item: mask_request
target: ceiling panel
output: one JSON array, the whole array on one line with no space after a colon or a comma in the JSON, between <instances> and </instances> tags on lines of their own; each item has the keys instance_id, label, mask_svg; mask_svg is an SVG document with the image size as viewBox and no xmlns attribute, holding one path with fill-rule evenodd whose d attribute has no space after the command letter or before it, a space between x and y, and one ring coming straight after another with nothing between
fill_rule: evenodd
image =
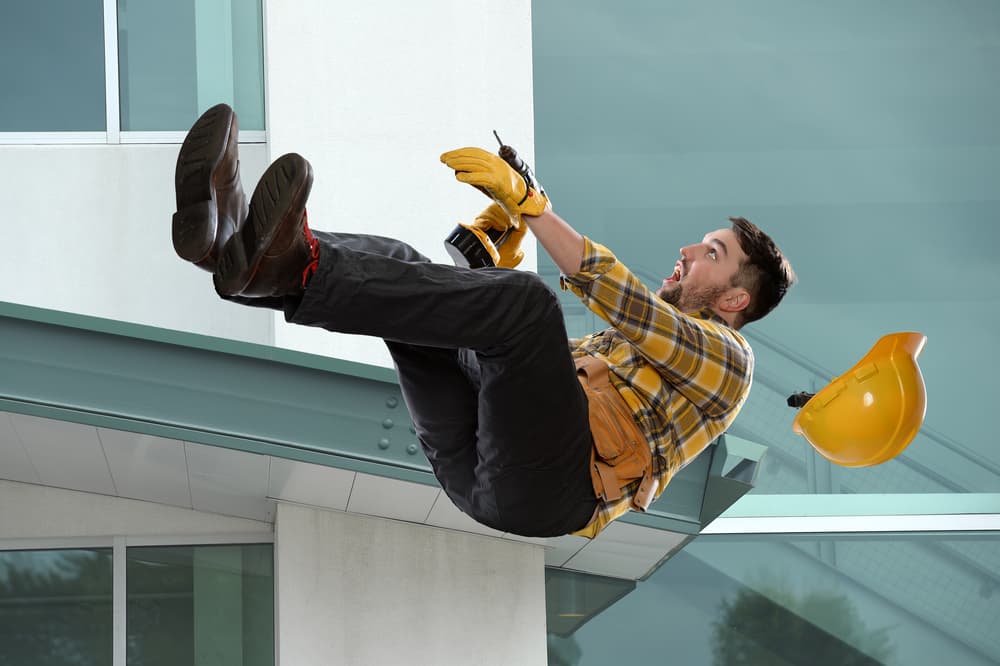
<instances>
[{"instance_id":1,"label":"ceiling panel","mask_svg":"<svg viewBox=\"0 0 1000 666\"><path fill-rule=\"evenodd\" d=\"M359 473L351 493L348 511L352 512L422 523L427 519L434 504L441 492L438 488L414 483Z\"/></svg>"},{"instance_id":2,"label":"ceiling panel","mask_svg":"<svg viewBox=\"0 0 1000 666\"><path fill-rule=\"evenodd\" d=\"M651 529L616 521L610 525L599 535L565 563L567 568L579 571L615 577L637 579L645 575L670 553L690 539L690 535Z\"/></svg>"},{"instance_id":3,"label":"ceiling panel","mask_svg":"<svg viewBox=\"0 0 1000 666\"><path fill-rule=\"evenodd\" d=\"M106 459L98 438L95 427L19 414L9 413L10 419L42 483L50 486L109 495L116 494Z\"/></svg>"},{"instance_id":4,"label":"ceiling panel","mask_svg":"<svg viewBox=\"0 0 1000 666\"><path fill-rule=\"evenodd\" d=\"M18 435L14 428L8 412L0 412L0 478L29 483L39 483L40 479L30 461Z\"/></svg>"},{"instance_id":5,"label":"ceiling panel","mask_svg":"<svg viewBox=\"0 0 1000 666\"><path fill-rule=\"evenodd\" d=\"M103 428L99 428L98 433L119 496L177 506L192 507L192 502L183 442L147 435Z\"/></svg>"},{"instance_id":6,"label":"ceiling panel","mask_svg":"<svg viewBox=\"0 0 1000 666\"><path fill-rule=\"evenodd\" d=\"M425 522L426 524L439 527L474 533L498 537L503 537L504 533L487 527L478 523L458 509L445 494L441 491Z\"/></svg>"},{"instance_id":7,"label":"ceiling panel","mask_svg":"<svg viewBox=\"0 0 1000 666\"><path fill-rule=\"evenodd\" d=\"M560 567L564 564L588 543L589 539L583 537L568 535L557 537L542 538L536 537L526 537L510 533L504 533L503 539L518 541L543 547L545 551L545 565Z\"/></svg>"},{"instance_id":8,"label":"ceiling panel","mask_svg":"<svg viewBox=\"0 0 1000 666\"><path fill-rule=\"evenodd\" d=\"M267 499L269 457L215 447L184 442L188 466L193 507L198 510L265 521L274 521L274 501Z\"/></svg>"},{"instance_id":9,"label":"ceiling panel","mask_svg":"<svg viewBox=\"0 0 1000 666\"><path fill-rule=\"evenodd\" d=\"M268 496L277 499L345 511L347 507L355 477L355 472L341 469L272 457L270 461L270 470L268 484Z\"/></svg>"}]
</instances>

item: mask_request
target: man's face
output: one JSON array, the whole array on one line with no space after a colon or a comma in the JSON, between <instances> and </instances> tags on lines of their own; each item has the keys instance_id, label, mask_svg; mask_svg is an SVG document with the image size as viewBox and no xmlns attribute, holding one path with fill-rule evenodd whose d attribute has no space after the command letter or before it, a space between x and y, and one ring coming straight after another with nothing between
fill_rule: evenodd
<instances>
[{"instance_id":1,"label":"man's face","mask_svg":"<svg viewBox=\"0 0 1000 666\"><path fill-rule=\"evenodd\" d=\"M740 246L735 232L731 229L720 229L707 234L702 242L680 248L681 259L677 261L673 274L665 279L657 292L658 297L685 312L692 312L705 308L711 308L717 311L732 293L731 281L736 274L740 264L748 258Z\"/></svg>"}]
</instances>

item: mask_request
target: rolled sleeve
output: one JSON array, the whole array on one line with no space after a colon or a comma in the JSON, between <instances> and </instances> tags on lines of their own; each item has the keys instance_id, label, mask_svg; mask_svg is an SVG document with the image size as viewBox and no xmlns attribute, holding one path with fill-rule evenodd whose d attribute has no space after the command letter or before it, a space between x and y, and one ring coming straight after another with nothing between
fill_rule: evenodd
<instances>
[{"instance_id":1,"label":"rolled sleeve","mask_svg":"<svg viewBox=\"0 0 1000 666\"><path fill-rule=\"evenodd\" d=\"M592 241L584 236L584 250L580 270L570 275L563 274L560 278L560 285L563 290L568 290L581 298L585 298L593 282L597 280L612 270L618 261L612 252L605 247Z\"/></svg>"}]
</instances>

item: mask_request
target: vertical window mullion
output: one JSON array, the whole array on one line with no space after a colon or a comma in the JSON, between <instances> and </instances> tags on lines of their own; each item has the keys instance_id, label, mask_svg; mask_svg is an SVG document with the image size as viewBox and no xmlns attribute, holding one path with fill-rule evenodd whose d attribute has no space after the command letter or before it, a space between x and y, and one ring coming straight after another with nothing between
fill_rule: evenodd
<instances>
[{"instance_id":1,"label":"vertical window mullion","mask_svg":"<svg viewBox=\"0 0 1000 666\"><path fill-rule=\"evenodd\" d=\"M127 629L126 624L127 599L126 574L127 570L126 547L126 537L114 537L113 548L113 629L114 633L113 642L113 666L126 666Z\"/></svg>"},{"instance_id":2,"label":"vertical window mullion","mask_svg":"<svg viewBox=\"0 0 1000 666\"><path fill-rule=\"evenodd\" d=\"M112 144L120 144L119 73L117 0L104 0L104 33L105 55L106 109L106 121L107 143Z\"/></svg>"}]
</instances>

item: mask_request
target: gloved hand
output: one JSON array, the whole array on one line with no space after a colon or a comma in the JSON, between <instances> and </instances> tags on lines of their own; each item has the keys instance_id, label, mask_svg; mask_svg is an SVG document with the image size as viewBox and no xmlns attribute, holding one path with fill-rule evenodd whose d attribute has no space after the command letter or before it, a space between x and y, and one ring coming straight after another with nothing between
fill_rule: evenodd
<instances>
[{"instance_id":1,"label":"gloved hand","mask_svg":"<svg viewBox=\"0 0 1000 666\"><path fill-rule=\"evenodd\" d=\"M479 214L471 224L461 223L458 226L475 235L479 243L492 261L492 265L505 268L514 268L524 259L524 253L520 248L521 243L527 231L527 225L521 224L515 228L509 215L500 205L495 202Z\"/></svg>"},{"instance_id":2,"label":"gloved hand","mask_svg":"<svg viewBox=\"0 0 1000 666\"><path fill-rule=\"evenodd\" d=\"M498 203L494 202L486 209L479 214L471 225L461 225L474 233L482 240L483 236L490 240L490 244L494 249L487 247L487 251L493 256L496 266L506 268L514 268L524 259L524 252L519 248L527 230L527 225L522 223L515 226L510 216Z\"/></svg>"},{"instance_id":3,"label":"gloved hand","mask_svg":"<svg viewBox=\"0 0 1000 666\"><path fill-rule=\"evenodd\" d=\"M533 216L539 215L548 208L549 202L545 195L528 186L523 177L513 169L499 156L479 148L462 148L444 153L440 160L456 172L456 180L477 187L502 207L509 215L515 228L523 226L522 214Z\"/></svg>"}]
</instances>

